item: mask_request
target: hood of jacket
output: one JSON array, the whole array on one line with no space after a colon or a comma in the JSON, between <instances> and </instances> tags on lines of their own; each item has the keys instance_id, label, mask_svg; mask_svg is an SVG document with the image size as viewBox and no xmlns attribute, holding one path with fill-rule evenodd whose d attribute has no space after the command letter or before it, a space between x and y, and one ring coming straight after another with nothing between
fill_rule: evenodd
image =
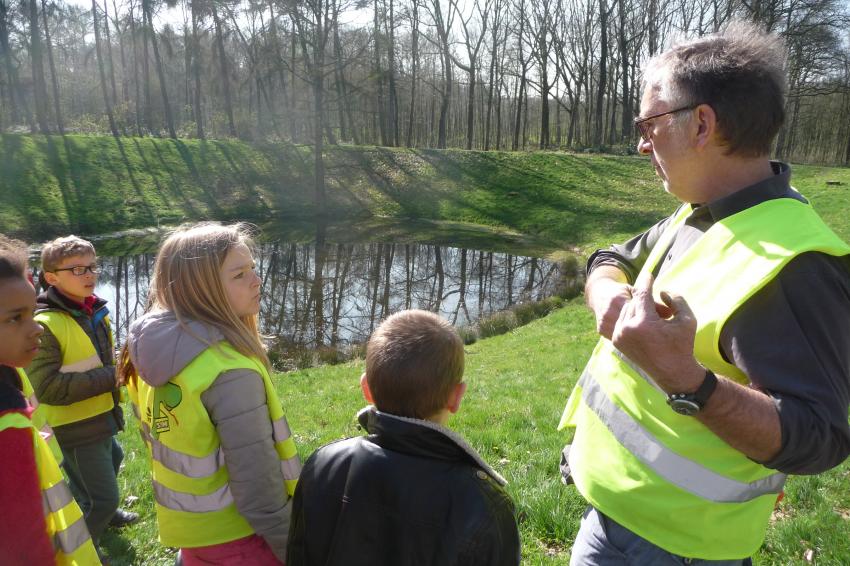
<instances>
[{"instance_id":1,"label":"hood of jacket","mask_svg":"<svg viewBox=\"0 0 850 566\"><path fill-rule=\"evenodd\" d=\"M224 339L221 332L215 328L193 320L178 321L172 311L156 311L143 315L130 325L127 342L130 358L140 378L151 386L156 387L163 385L179 373L193 360L211 345Z\"/></svg>"}]
</instances>

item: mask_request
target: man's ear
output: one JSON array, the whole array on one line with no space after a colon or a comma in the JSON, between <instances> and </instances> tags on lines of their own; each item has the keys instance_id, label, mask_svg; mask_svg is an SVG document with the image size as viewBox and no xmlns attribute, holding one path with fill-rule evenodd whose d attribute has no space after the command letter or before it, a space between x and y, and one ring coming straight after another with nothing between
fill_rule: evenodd
<instances>
[{"instance_id":1,"label":"man's ear","mask_svg":"<svg viewBox=\"0 0 850 566\"><path fill-rule=\"evenodd\" d=\"M366 401L371 404L375 404L374 403L365 372L361 375L360 382L361 390Z\"/></svg>"},{"instance_id":2,"label":"man's ear","mask_svg":"<svg viewBox=\"0 0 850 566\"><path fill-rule=\"evenodd\" d=\"M696 109L696 149L705 149L717 134L717 117L713 108L707 104L701 104Z\"/></svg>"},{"instance_id":3,"label":"man's ear","mask_svg":"<svg viewBox=\"0 0 850 566\"><path fill-rule=\"evenodd\" d=\"M454 414L458 411L467 388L466 382L462 381L455 385L449 397L446 408L450 413Z\"/></svg>"}]
</instances>

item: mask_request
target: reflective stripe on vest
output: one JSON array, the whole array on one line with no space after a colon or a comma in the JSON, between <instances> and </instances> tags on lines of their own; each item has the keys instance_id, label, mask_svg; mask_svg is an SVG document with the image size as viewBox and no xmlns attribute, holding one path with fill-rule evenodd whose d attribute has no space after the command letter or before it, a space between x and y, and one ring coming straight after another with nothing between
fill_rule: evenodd
<instances>
[{"instance_id":1,"label":"reflective stripe on vest","mask_svg":"<svg viewBox=\"0 0 850 566\"><path fill-rule=\"evenodd\" d=\"M95 346L90 338L71 315L66 312L57 310L45 310L36 314L35 319L50 330L60 345L62 359L59 371L63 373L75 373L88 371L103 366ZM54 427L81 421L111 411L116 404L111 391L110 391L66 405L53 405L46 403L41 404L46 420ZM103 318L109 337L109 348L112 348L111 328L108 316Z\"/></svg>"},{"instance_id":2,"label":"reflective stripe on vest","mask_svg":"<svg viewBox=\"0 0 850 566\"><path fill-rule=\"evenodd\" d=\"M56 512L68 505L73 499L73 497L67 485L63 482L60 482L42 492L42 496L46 507L49 511Z\"/></svg>"},{"instance_id":3,"label":"reflective stripe on vest","mask_svg":"<svg viewBox=\"0 0 850 566\"><path fill-rule=\"evenodd\" d=\"M83 372L102 367L102 363L99 356L96 354L87 358L67 364L63 364L59 369L60 372L65 373L74 373Z\"/></svg>"},{"instance_id":4,"label":"reflective stripe on vest","mask_svg":"<svg viewBox=\"0 0 850 566\"><path fill-rule=\"evenodd\" d=\"M182 492L168 488L157 481L153 479L154 492L157 503L175 511L179 511L195 513L203 513L223 510L232 505L234 501L228 483L210 494L199 495Z\"/></svg>"},{"instance_id":5,"label":"reflective stripe on vest","mask_svg":"<svg viewBox=\"0 0 850 566\"><path fill-rule=\"evenodd\" d=\"M71 554L75 551L90 538L83 516L82 515L69 526L53 535L53 545L55 549L60 550L65 554ZM57 513L73 502L73 497L67 485L63 480L42 492L43 502L47 513Z\"/></svg>"},{"instance_id":6,"label":"reflective stripe on vest","mask_svg":"<svg viewBox=\"0 0 850 566\"><path fill-rule=\"evenodd\" d=\"M71 555L87 543L92 544L89 533L86 526L84 518L82 516L66 528L54 534L53 541L54 548L66 555Z\"/></svg>"},{"instance_id":7,"label":"reflective stripe on vest","mask_svg":"<svg viewBox=\"0 0 850 566\"><path fill-rule=\"evenodd\" d=\"M300 460L296 452L294 456L287 458L281 460L281 469L285 480L298 480L302 467ZM291 430L285 417L272 422L274 439L276 443L282 443L292 438Z\"/></svg>"},{"instance_id":8,"label":"reflective stripe on vest","mask_svg":"<svg viewBox=\"0 0 850 566\"><path fill-rule=\"evenodd\" d=\"M607 397L599 385L589 373L584 373L579 383L582 388L582 396L585 403L599 418L619 442L648 467L671 483L701 498L720 503L748 501L765 494L780 493L786 478L786 474L776 473L750 483L740 482L717 473L668 449L643 427Z\"/></svg>"}]
</instances>

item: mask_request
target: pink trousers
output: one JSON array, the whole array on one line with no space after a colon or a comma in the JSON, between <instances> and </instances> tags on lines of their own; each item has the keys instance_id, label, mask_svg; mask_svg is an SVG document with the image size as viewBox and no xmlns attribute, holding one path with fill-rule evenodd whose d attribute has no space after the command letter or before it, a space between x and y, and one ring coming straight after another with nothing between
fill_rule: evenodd
<instances>
[{"instance_id":1,"label":"pink trousers","mask_svg":"<svg viewBox=\"0 0 850 566\"><path fill-rule=\"evenodd\" d=\"M225 543L202 547L181 549L182 566L210 566L214 565L229 566L282 566L283 563L278 560L266 542L259 536L255 534L250 536Z\"/></svg>"}]
</instances>

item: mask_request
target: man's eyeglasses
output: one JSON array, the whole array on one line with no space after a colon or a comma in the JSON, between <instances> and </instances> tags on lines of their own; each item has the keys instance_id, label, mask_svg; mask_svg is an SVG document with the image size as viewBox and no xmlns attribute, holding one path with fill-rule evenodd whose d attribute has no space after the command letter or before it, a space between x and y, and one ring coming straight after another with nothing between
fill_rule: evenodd
<instances>
[{"instance_id":1,"label":"man's eyeglasses","mask_svg":"<svg viewBox=\"0 0 850 566\"><path fill-rule=\"evenodd\" d=\"M700 105L701 103L687 106L668 111L643 118L635 116L633 124L639 131L642 139L649 141L651 138L651 125L650 121L656 118L693 109Z\"/></svg>"},{"instance_id":2,"label":"man's eyeglasses","mask_svg":"<svg viewBox=\"0 0 850 566\"><path fill-rule=\"evenodd\" d=\"M101 272L101 267L95 263L90 265L84 266L83 265L57 269L53 270L54 274L63 271L70 271L73 275L78 276L83 276L86 272L90 272L96 275Z\"/></svg>"}]
</instances>

